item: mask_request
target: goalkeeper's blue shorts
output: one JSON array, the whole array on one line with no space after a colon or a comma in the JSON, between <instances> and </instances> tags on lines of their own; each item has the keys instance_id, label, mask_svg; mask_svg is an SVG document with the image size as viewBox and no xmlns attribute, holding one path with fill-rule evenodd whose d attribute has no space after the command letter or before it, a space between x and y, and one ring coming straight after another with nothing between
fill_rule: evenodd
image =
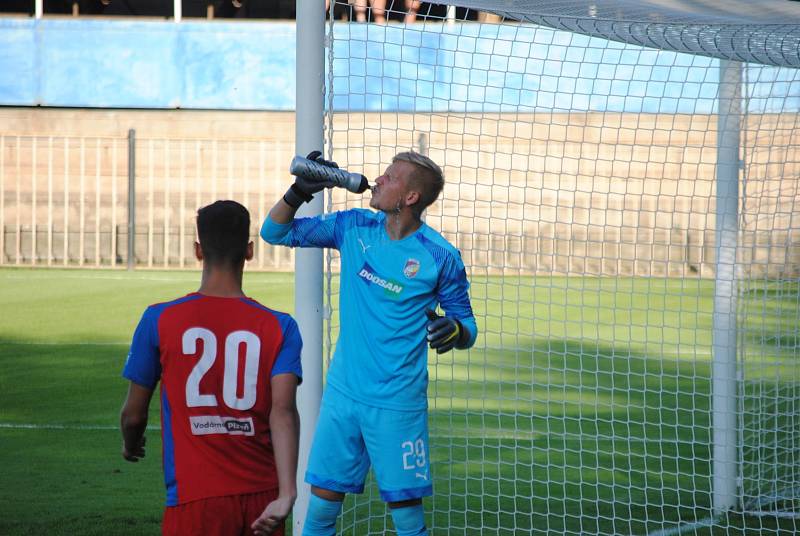
<instances>
[{"instance_id":1,"label":"goalkeeper's blue shorts","mask_svg":"<svg viewBox=\"0 0 800 536\"><path fill-rule=\"evenodd\" d=\"M344 493L362 493L367 472L372 464L381 497L387 503L419 498L432 495L427 415L427 410L403 411L378 408L360 403L329 387L323 397L319 418L311 449L305 481L313 486Z\"/></svg>"}]
</instances>

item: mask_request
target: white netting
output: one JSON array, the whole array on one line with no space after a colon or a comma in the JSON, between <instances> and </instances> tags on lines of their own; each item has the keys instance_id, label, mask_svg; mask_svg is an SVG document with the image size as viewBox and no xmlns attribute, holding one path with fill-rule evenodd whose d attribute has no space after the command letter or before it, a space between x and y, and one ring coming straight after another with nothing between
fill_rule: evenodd
<instances>
[{"instance_id":1,"label":"white netting","mask_svg":"<svg viewBox=\"0 0 800 536\"><path fill-rule=\"evenodd\" d=\"M714 408L712 366L716 258L719 59L645 47L513 21L485 24L437 19L429 12L424 22L408 26L330 23L329 32L328 153L341 165L375 178L398 151L415 148L443 165L447 181L443 197L429 209L425 219L460 248L472 283L472 299L482 334L472 351L429 356L434 497L426 502L429 528L436 534L667 534L697 525L762 534L797 531L800 441L800 333L800 132L800 73L795 68L742 64L739 200L735 276L738 337L736 505L724 516L714 510ZM372 482L363 496L349 497L339 527L344 534L382 534L393 526ZM338 259L331 251L329 269L329 345L336 341ZM518 16L523 2L460 4ZM328 210L366 205L363 198L337 192ZM560 28L570 28L568 3L548 2ZM754 50L747 56L720 56L758 59L764 51ZM599 14L610 4L595 2Z\"/></svg>"},{"instance_id":2,"label":"white netting","mask_svg":"<svg viewBox=\"0 0 800 536\"><path fill-rule=\"evenodd\" d=\"M512 19L540 24L550 27L658 49L702 55L739 61L800 68L800 5L786 0L760 0L756 2L737 0L722 2L697 0L678 2L663 0L607 0L554 2L546 0L454 0L454 4L472 9L491 11Z\"/></svg>"},{"instance_id":3,"label":"white netting","mask_svg":"<svg viewBox=\"0 0 800 536\"><path fill-rule=\"evenodd\" d=\"M800 155L800 117L798 113L798 72L752 67L747 72L750 79L748 100L751 111L743 130L745 169L741 186L741 226L743 231L740 237L739 332L742 406L741 425L741 501L745 511L767 511L796 516L800 515L800 389L800 327L800 295L798 267L800 263ZM785 93L786 101L782 103L769 99L780 92ZM786 79L793 74L795 78L793 85Z\"/></svg>"}]
</instances>

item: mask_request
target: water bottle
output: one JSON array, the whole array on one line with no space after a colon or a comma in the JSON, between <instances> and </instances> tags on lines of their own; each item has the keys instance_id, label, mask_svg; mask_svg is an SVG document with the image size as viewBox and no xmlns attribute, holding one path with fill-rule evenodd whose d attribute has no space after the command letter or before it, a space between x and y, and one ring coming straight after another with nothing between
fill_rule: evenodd
<instances>
[{"instance_id":1,"label":"water bottle","mask_svg":"<svg viewBox=\"0 0 800 536\"><path fill-rule=\"evenodd\" d=\"M298 176L302 176L310 179L322 181L329 181L354 193L362 193L369 188L369 183L365 176L356 173L352 173L342 169L330 167L300 156L295 156L291 162L290 167L290 174Z\"/></svg>"}]
</instances>

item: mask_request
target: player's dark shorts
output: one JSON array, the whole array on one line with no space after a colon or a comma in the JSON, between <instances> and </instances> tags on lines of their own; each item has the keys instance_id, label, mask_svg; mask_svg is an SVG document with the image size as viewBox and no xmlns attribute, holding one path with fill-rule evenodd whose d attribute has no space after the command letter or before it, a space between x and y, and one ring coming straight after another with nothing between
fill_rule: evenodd
<instances>
[{"instance_id":1,"label":"player's dark shorts","mask_svg":"<svg viewBox=\"0 0 800 536\"><path fill-rule=\"evenodd\" d=\"M202 499L179 505L165 508L162 526L162 536L253 536L251 524L256 520L270 502L279 496L277 490L251 494L225 496ZM283 536L284 530L282 526L274 535Z\"/></svg>"}]
</instances>

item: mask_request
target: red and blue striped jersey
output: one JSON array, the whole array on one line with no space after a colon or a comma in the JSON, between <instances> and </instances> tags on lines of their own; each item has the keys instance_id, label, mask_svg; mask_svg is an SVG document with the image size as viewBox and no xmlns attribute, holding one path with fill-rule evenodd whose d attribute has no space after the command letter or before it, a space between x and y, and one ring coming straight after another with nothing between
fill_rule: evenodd
<instances>
[{"instance_id":1,"label":"red and blue striped jersey","mask_svg":"<svg viewBox=\"0 0 800 536\"><path fill-rule=\"evenodd\" d=\"M151 389L161 382L161 414L163 449L163 465L168 507L210 497L251 493L277 489L278 484L269 426L271 403L271 378L278 374L291 373L302 379L300 356L302 342L296 322L287 314L271 310L248 298L223 298L193 293L173 301L154 305L146 309L135 331L123 374L130 381Z\"/></svg>"}]
</instances>

